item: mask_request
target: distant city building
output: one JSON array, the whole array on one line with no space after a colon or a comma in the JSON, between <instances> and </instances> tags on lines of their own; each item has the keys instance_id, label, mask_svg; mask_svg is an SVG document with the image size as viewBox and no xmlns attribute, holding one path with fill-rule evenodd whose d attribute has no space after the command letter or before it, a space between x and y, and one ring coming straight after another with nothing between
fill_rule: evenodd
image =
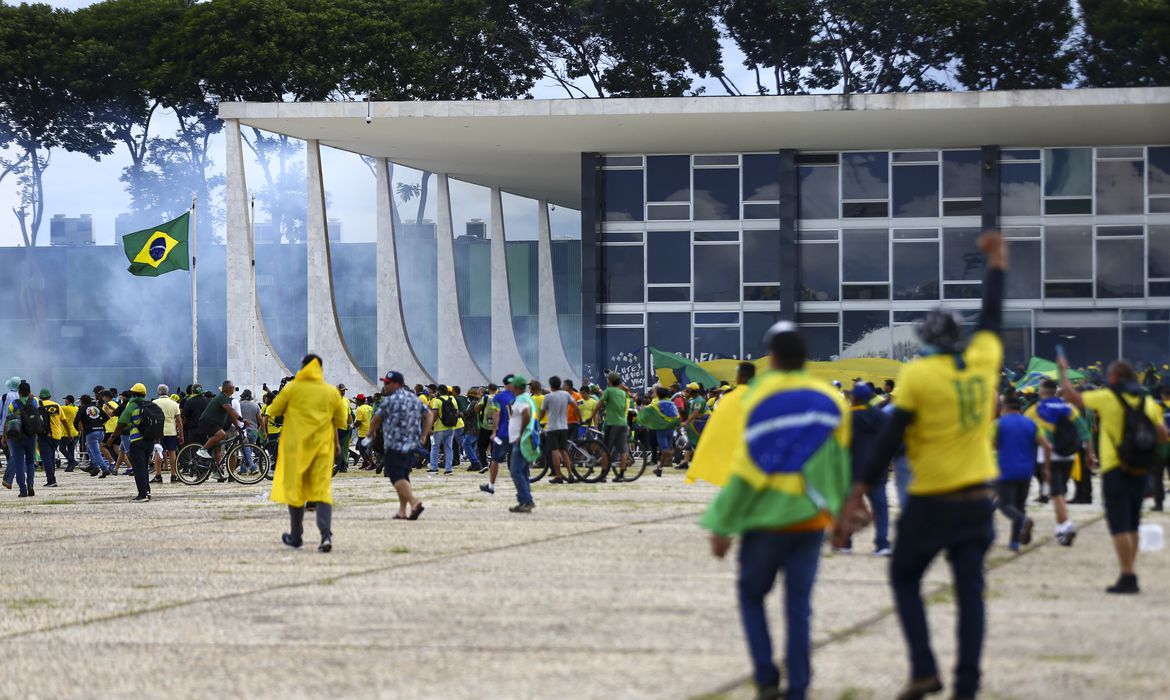
<instances>
[{"instance_id":1,"label":"distant city building","mask_svg":"<svg viewBox=\"0 0 1170 700\"><path fill-rule=\"evenodd\" d=\"M257 244L263 244L287 242L282 240L282 235L276 228L270 219L269 221L259 221L255 222L254 227L255 236ZM327 219L327 227L329 240L335 242L340 242L343 240L342 235L342 222L338 219Z\"/></svg>"},{"instance_id":2,"label":"distant city building","mask_svg":"<svg viewBox=\"0 0 1170 700\"><path fill-rule=\"evenodd\" d=\"M480 219L476 218L466 222L465 235L472 238L485 239L487 238L487 223Z\"/></svg>"},{"instance_id":3,"label":"distant city building","mask_svg":"<svg viewBox=\"0 0 1170 700\"><path fill-rule=\"evenodd\" d=\"M92 215L88 214L82 214L78 217L68 217L63 214L54 214L51 219L50 226L50 244L56 246L94 245L94 241Z\"/></svg>"}]
</instances>

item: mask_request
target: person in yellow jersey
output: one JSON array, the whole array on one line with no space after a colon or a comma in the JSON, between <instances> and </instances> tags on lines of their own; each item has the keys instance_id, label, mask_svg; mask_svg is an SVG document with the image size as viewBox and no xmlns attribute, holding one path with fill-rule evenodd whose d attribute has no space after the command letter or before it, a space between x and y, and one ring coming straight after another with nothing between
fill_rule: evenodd
<instances>
[{"instance_id":1,"label":"person in yellow jersey","mask_svg":"<svg viewBox=\"0 0 1170 700\"><path fill-rule=\"evenodd\" d=\"M999 473L989 437L996 406L1003 356L1000 335L1004 282L1008 261L1007 244L999 232L985 232L977 241L987 260L981 314L976 331L964 345L960 318L942 306L927 313L915 327L923 355L905 365L898 376L894 410L862 466L855 464L854 485L833 538L837 547L869 516L863 501L866 491L881 481L900 443L904 441L912 474L907 503L901 514L890 567L890 577L899 618L909 654L911 679L897 696L898 700L915 700L943 689L930 640L920 581L933 560L944 550L950 563L958 608L954 698L975 698L980 682L980 662L984 633L984 558L994 539L993 519L995 510L992 485Z\"/></svg>"},{"instance_id":2,"label":"person in yellow jersey","mask_svg":"<svg viewBox=\"0 0 1170 700\"><path fill-rule=\"evenodd\" d=\"M367 437L374 410L370 399L363 394L359 393L355 398L357 405L355 412L355 425L357 430L359 451L362 455L362 469L367 469L372 468L365 448L361 446L363 439Z\"/></svg>"},{"instance_id":3,"label":"person in yellow jersey","mask_svg":"<svg viewBox=\"0 0 1170 700\"><path fill-rule=\"evenodd\" d=\"M62 454L66 459L66 465L65 472L73 472L77 468L76 449L79 435L75 424L78 408L73 395L66 395L61 406L61 410L66 430L66 435L59 447Z\"/></svg>"},{"instance_id":4,"label":"person in yellow jersey","mask_svg":"<svg viewBox=\"0 0 1170 700\"><path fill-rule=\"evenodd\" d=\"M54 487L58 485L55 475L56 459L56 452L59 444L67 435L64 418L60 405L51 399L51 391L47 388L42 388L39 393L41 412L46 418L43 432L37 436L37 443L42 469L46 476L45 487Z\"/></svg>"},{"instance_id":5,"label":"person in yellow jersey","mask_svg":"<svg viewBox=\"0 0 1170 700\"><path fill-rule=\"evenodd\" d=\"M270 408L276 397L276 392L269 392L264 399L264 405L261 410L261 420L260 429L265 438L265 442L273 463L275 466L279 451L279 442L283 424L283 417L272 416Z\"/></svg>"},{"instance_id":6,"label":"person in yellow jersey","mask_svg":"<svg viewBox=\"0 0 1170 700\"><path fill-rule=\"evenodd\" d=\"M1121 571L1117 582L1105 590L1109 594L1135 594L1140 592L1135 568L1142 503L1145 497L1149 476L1158 459L1157 448L1168 437L1161 410L1155 401L1144 392L1133 366L1122 360L1115 361L1108 366L1106 373L1107 388L1079 392L1069 382L1067 361L1062 354L1058 358L1061 392L1068 402L1081 409L1087 408L1097 413L1099 422L1100 440L1101 486L1107 522Z\"/></svg>"},{"instance_id":7,"label":"person in yellow jersey","mask_svg":"<svg viewBox=\"0 0 1170 700\"><path fill-rule=\"evenodd\" d=\"M454 439L457 428L462 429L464 425L456 399L451 395L450 386L437 386L436 395L428 404L435 416L433 430L431 437L430 465L428 469L428 476L434 476L439 472L441 454L444 461L444 475L452 475L454 468Z\"/></svg>"},{"instance_id":8,"label":"person in yellow jersey","mask_svg":"<svg viewBox=\"0 0 1170 700\"><path fill-rule=\"evenodd\" d=\"M593 425L594 419L598 404L597 394L598 386L589 384L582 389L582 399L579 406L581 422L582 425L587 426Z\"/></svg>"}]
</instances>

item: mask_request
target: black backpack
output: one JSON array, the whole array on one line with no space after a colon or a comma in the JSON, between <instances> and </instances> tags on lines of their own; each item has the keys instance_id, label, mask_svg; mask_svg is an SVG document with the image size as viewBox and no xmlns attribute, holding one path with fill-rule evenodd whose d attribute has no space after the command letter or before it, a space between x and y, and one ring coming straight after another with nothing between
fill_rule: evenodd
<instances>
[{"instance_id":1,"label":"black backpack","mask_svg":"<svg viewBox=\"0 0 1170 700\"><path fill-rule=\"evenodd\" d=\"M1142 395L1142 401L1138 409L1131 406L1117 389L1111 389L1124 409L1123 432L1117 448L1121 468L1130 475L1145 476L1156 463L1157 449L1159 443L1158 432L1154 424L1142 410L1146 397Z\"/></svg>"},{"instance_id":2,"label":"black backpack","mask_svg":"<svg viewBox=\"0 0 1170 700\"><path fill-rule=\"evenodd\" d=\"M43 434L47 428L47 421L42 415L40 407L34 404L32 399L30 397L20 404L19 416L21 421L23 431L25 436L30 437L34 437Z\"/></svg>"},{"instance_id":3,"label":"black backpack","mask_svg":"<svg viewBox=\"0 0 1170 700\"><path fill-rule=\"evenodd\" d=\"M146 440L150 442L157 442L162 438L165 421L165 417L160 407L152 402L144 401L140 403L138 419L138 433Z\"/></svg>"},{"instance_id":4,"label":"black backpack","mask_svg":"<svg viewBox=\"0 0 1170 700\"><path fill-rule=\"evenodd\" d=\"M1053 436L1053 450L1056 455L1065 456L1075 455L1079 451L1081 443L1079 431L1070 416L1060 416L1054 425Z\"/></svg>"},{"instance_id":5,"label":"black backpack","mask_svg":"<svg viewBox=\"0 0 1170 700\"><path fill-rule=\"evenodd\" d=\"M441 397L440 401L439 418L443 425L449 427L454 427L459 422L459 411L456 403L451 397Z\"/></svg>"}]
</instances>

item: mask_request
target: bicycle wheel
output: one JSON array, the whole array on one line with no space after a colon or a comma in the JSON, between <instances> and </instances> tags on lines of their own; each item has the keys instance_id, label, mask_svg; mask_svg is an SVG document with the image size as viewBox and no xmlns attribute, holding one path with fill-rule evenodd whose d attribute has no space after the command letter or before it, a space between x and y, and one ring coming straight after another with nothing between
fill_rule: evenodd
<instances>
[{"instance_id":1,"label":"bicycle wheel","mask_svg":"<svg viewBox=\"0 0 1170 700\"><path fill-rule=\"evenodd\" d=\"M608 470L609 458L604 446L599 440L591 439L584 439L569 443L569 449L571 468L574 475L578 480L587 483L595 483L604 479Z\"/></svg>"},{"instance_id":2,"label":"bicycle wheel","mask_svg":"<svg viewBox=\"0 0 1170 700\"><path fill-rule=\"evenodd\" d=\"M534 483L542 479L549 470L544 456L540 456L530 467L530 483ZM512 448L515 449L520 449L518 444Z\"/></svg>"},{"instance_id":3,"label":"bicycle wheel","mask_svg":"<svg viewBox=\"0 0 1170 700\"><path fill-rule=\"evenodd\" d=\"M646 469L646 459L643 458L643 451L639 449L637 457L631 456L627 459L627 465L624 471L620 475L623 481L628 482L635 481L642 476Z\"/></svg>"},{"instance_id":4,"label":"bicycle wheel","mask_svg":"<svg viewBox=\"0 0 1170 700\"><path fill-rule=\"evenodd\" d=\"M212 471L211 460L200 458L196 453L201 446L196 442L183 447L178 453L176 458L177 464L177 474L180 481L188 485L196 485L206 481Z\"/></svg>"},{"instance_id":5,"label":"bicycle wheel","mask_svg":"<svg viewBox=\"0 0 1170 700\"><path fill-rule=\"evenodd\" d=\"M241 484L249 485L257 483L263 480L270 470L270 462L267 452L257 445L251 444L242 444L236 446L228 453L227 468L232 479ZM245 450L250 450L254 466L249 470L245 456Z\"/></svg>"}]
</instances>

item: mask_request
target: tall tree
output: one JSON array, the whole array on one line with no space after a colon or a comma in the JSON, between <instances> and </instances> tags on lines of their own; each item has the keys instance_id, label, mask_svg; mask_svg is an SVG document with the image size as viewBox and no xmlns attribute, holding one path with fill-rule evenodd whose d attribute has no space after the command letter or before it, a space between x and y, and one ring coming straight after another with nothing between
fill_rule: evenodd
<instances>
[{"instance_id":1,"label":"tall tree","mask_svg":"<svg viewBox=\"0 0 1170 700\"><path fill-rule=\"evenodd\" d=\"M1080 57L1077 65L1084 86L1101 87L1134 86L1170 86L1170 3L1165 0L1080 0L1084 30L1078 46Z\"/></svg>"}]
</instances>

